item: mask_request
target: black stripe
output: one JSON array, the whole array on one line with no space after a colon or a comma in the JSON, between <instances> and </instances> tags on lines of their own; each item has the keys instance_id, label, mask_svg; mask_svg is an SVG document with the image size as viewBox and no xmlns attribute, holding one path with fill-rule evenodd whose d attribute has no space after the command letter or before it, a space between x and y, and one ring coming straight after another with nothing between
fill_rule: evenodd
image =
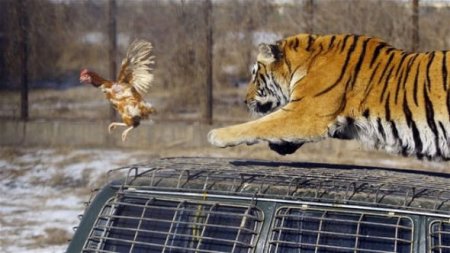
<instances>
[{"instance_id":1,"label":"black stripe","mask_svg":"<svg viewBox=\"0 0 450 253\"><path fill-rule=\"evenodd\" d=\"M417 66L415 78L414 82L413 93L413 97L415 105L418 106L417 92L418 84L418 77L420 70L419 72L421 62L419 62Z\"/></svg>"},{"instance_id":2,"label":"black stripe","mask_svg":"<svg viewBox=\"0 0 450 253\"><path fill-rule=\"evenodd\" d=\"M304 98L302 97L300 98L295 98L289 101L292 102L299 102Z\"/></svg>"},{"instance_id":3,"label":"black stripe","mask_svg":"<svg viewBox=\"0 0 450 253\"><path fill-rule=\"evenodd\" d=\"M385 52L387 54L388 54L396 48L390 47L389 46Z\"/></svg>"},{"instance_id":4,"label":"black stripe","mask_svg":"<svg viewBox=\"0 0 450 253\"><path fill-rule=\"evenodd\" d=\"M384 76L385 75L387 70L393 59L394 55L394 54L395 53L391 54L390 55L382 72L381 72L382 74L379 80L379 82L381 82Z\"/></svg>"},{"instance_id":5,"label":"black stripe","mask_svg":"<svg viewBox=\"0 0 450 253\"><path fill-rule=\"evenodd\" d=\"M330 40L328 47L329 48L331 48L336 38L337 37L333 35Z\"/></svg>"},{"instance_id":6,"label":"black stripe","mask_svg":"<svg viewBox=\"0 0 450 253\"><path fill-rule=\"evenodd\" d=\"M306 50L309 51L310 51L310 49L312 45L314 40L313 39L312 35L308 35L308 44Z\"/></svg>"},{"instance_id":7,"label":"black stripe","mask_svg":"<svg viewBox=\"0 0 450 253\"><path fill-rule=\"evenodd\" d=\"M288 47L292 48L293 46L294 41L292 40L291 39L288 43Z\"/></svg>"},{"instance_id":8,"label":"black stripe","mask_svg":"<svg viewBox=\"0 0 450 253\"><path fill-rule=\"evenodd\" d=\"M413 66L415 61L418 56L418 54L414 54L414 56L410 58L410 60L408 62L406 72L406 78L404 82L403 83L403 88L405 89L407 82L407 81L410 76L411 71L411 67Z\"/></svg>"},{"instance_id":9,"label":"black stripe","mask_svg":"<svg viewBox=\"0 0 450 253\"><path fill-rule=\"evenodd\" d=\"M390 107L389 100L390 102L390 93L389 95L388 93L387 98L385 102L385 113L386 121L390 121L391 120Z\"/></svg>"},{"instance_id":10,"label":"black stripe","mask_svg":"<svg viewBox=\"0 0 450 253\"><path fill-rule=\"evenodd\" d=\"M347 42L349 38L353 37L355 38L354 42L356 40L356 36L346 35L344 39L344 41L343 45L340 50L340 53L342 53L346 46Z\"/></svg>"},{"instance_id":11,"label":"black stripe","mask_svg":"<svg viewBox=\"0 0 450 253\"><path fill-rule=\"evenodd\" d=\"M435 54L434 50L432 53L431 51L431 57L430 57L428 62L427 64L426 77L428 89L429 91L431 88L431 83L429 74L431 65L433 61Z\"/></svg>"},{"instance_id":12,"label":"black stripe","mask_svg":"<svg viewBox=\"0 0 450 253\"><path fill-rule=\"evenodd\" d=\"M399 91L400 87L400 84L402 84L403 88L405 91L405 98L406 96L406 84L410 75L412 65L414 64L415 59L416 59L418 54L416 54L408 60L407 66L405 71L402 71L400 78L398 80L395 98L395 104L397 104Z\"/></svg>"},{"instance_id":13,"label":"black stripe","mask_svg":"<svg viewBox=\"0 0 450 253\"><path fill-rule=\"evenodd\" d=\"M442 65L442 70L443 82L443 86L444 90L447 90L447 74L448 72L446 64L446 53L448 52L442 52L443 56Z\"/></svg>"},{"instance_id":14,"label":"black stripe","mask_svg":"<svg viewBox=\"0 0 450 253\"><path fill-rule=\"evenodd\" d=\"M362 47L362 51L360 55L357 63L355 69L355 74L353 80L351 84L352 89L353 88L355 83L358 79L358 77L361 67L363 61L366 54L367 45L370 38L367 38L363 43Z\"/></svg>"},{"instance_id":15,"label":"black stripe","mask_svg":"<svg viewBox=\"0 0 450 253\"><path fill-rule=\"evenodd\" d=\"M405 157L409 155L407 151L408 151L408 147L407 146L403 146L403 144L401 144L402 149L401 154Z\"/></svg>"},{"instance_id":16,"label":"black stripe","mask_svg":"<svg viewBox=\"0 0 450 253\"><path fill-rule=\"evenodd\" d=\"M377 72L378 69L380 65L380 63L378 63L374 70L373 70L368 83L369 83L369 86L372 82L374 77Z\"/></svg>"},{"instance_id":17,"label":"black stripe","mask_svg":"<svg viewBox=\"0 0 450 253\"><path fill-rule=\"evenodd\" d=\"M295 42L293 46L293 47L296 52L299 45L299 39L297 38L295 38Z\"/></svg>"},{"instance_id":18,"label":"black stripe","mask_svg":"<svg viewBox=\"0 0 450 253\"><path fill-rule=\"evenodd\" d=\"M447 107L449 118L450 121L450 89L448 90L447 91Z\"/></svg>"},{"instance_id":19,"label":"black stripe","mask_svg":"<svg viewBox=\"0 0 450 253\"><path fill-rule=\"evenodd\" d=\"M344 75L345 74L346 74L349 61L356 47L355 46L358 40L359 36L354 36L354 38L353 42L348 51L347 54L344 64L339 77L337 81L332 85L323 90L315 95L315 97L320 96L326 93L331 90L338 85L341 81ZM346 38L350 37L348 34Z\"/></svg>"},{"instance_id":20,"label":"black stripe","mask_svg":"<svg viewBox=\"0 0 450 253\"><path fill-rule=\"evenodd\" d=\"M260 79L262 83L266 86L267 82L267 81L264 75L260 73L259 76Z\"/></svg>"},{"instance_id":21,"label":"black stripe","mask_svg":"<svg viewBox=\"0 0 450 253\"><path fill-rule=\"evenodd\" d=\"M390 126L391 126L391 129L394 139L399 140L401 146L402 141L399 135L398 130L395 123L391 120L388 121Z\"/></svg>"},{"instance_id":22,"label":"black stripe","mask_svg":"<svg viewBox=\"0 0 450 253\"><path fill-rule=\"evenodd\" d=\"M378 57L380 53L381 49L386 47L386 44L384 43L380 43L375 49L372 55L372 58L370 62L369 68L373 68L372 67L375 61Z\"/></svg>"},{"instance_id":23,"label":"black stripe","mask_svg":"<svg viewBox=\"0 0 450 253\"><path fill-rule=\"evenodd\" d=\"M398 78L396 89L394 101L395 104L397 104L399 91L400 90L401 80L402 82L404 72L403 71L400 77L401 78ZM405 96L406 98L406 93Z\"/></svg>"},{"instance_id":24,"label":"black stripe","mask_svg":"<svg viewBox=\"0 0 450 253\"><path fill-rule=\"evenodd\" d=\"M398 77L398 75L401 69L402 69L402 64L403 66L404 61L408 55L409 54L407 54L403 52L402 51L401 56L402 54L400 62L398 65L397 72L396 70L395 77Z\"/></svg>"},{"instance_id":25,"label":"black stripe","mask_svg":"<svg viewBox=\"0 0 450 253\"><path fill-rule=\"evenodd\" d=\"M389 71L385 80L384 86L383 87L382 92L380 96L380 104L383 101L384 97L384 96L386 92L390 77L394 68L394 66L392 66ZM381 82L381 79L380 80Z\"/></svg>"},{"instance_id":26,"label":"black stripe","mask_svg":"<svg viewBox=\"0 0 450 253\"><path fill-rule=\"evenodd\" d=\"M403 101L403 110L407 124L407 125L410 129L413 122L412 115L412 114L409 108L406 97Z\"/></svg>"},{"instance_id":27,"label":"black stripe","mask_svg":"<svg viewBox=\"0 0 450 253\"><path fill-rule=\"evenodd\" d=\"M276 93L276 90L273 90L274 86L275 88L277 87L273 85L269 85L273 83L272 82L267 86L266 90L268 93L268 94L273 96L276 95L277 91Z\"/></svg>"},{"instance_id":28,"label":"black stripe","mask_svg":"<svg viewBox=\"0 0 450 253\"><path fill-rule=\"evenodd\" d=\"M378 79L378 83L382 83L380 82L383 81L384 75L385 75L388 68L391 63L393 58L394 58L395 53L391 53L387 61L385 66L384 67L383 71L381 71L381 75L379 81ZM386 89L386 86L389 80L390 79L386 79L385 86L384 84L383 90L383 94ZM380 104L383 100L383 95L381 95L380 98ZM389 72L389 76L394 67L395 66L392 66Z\"/></svg>"},{"instance_id":29,"label":"black stripe","mask_svg":"<svg viewBox=\"0 0 450 253\"><path fill-rule=\"evenodd\" d=\"M378 117L377 120L377 128L383 139L384 140L386 140L386 135L383 127L381 122L381 118Z\"/></svg>"},{"instance_id":30,"label":"black stripe","mask_svg":"<svg viewBox=\"0 0 450 253\"><path fill-rule=\"evenodd\" d=\"M425 88L424 89L424 94L426 113L427 121L428 125L432 131L435 137L435 144L437 152L437 156L441 156L441 152L439 146L439 134L436 123L435 124L434 117L434 112L433 105L431 101Z\"/></svg>"},{"instance_id":31,"label":"black stripe","mask_svg":"<svg viewBox=\"0 0 450 253\"><path fill-rule=\"evenodd\" d=\"M347 82L346 82L344 91L346 94L349 90L349 86L350 87L352 82L352 78L351 76L348 80L347 78Z\"/></svg>"},{"instance_id":32,"label":"black stripe","mask_svg":"<svg viewBox=\"0 0 450 253\"><path fill-rule=\"evenodd\" d=\"M365 97L367 96L373 85L373 79L380 65L380 63L378 63L374 70L373 70L371 75L369 79L368 85L366 86L365 93Z\"/></svg>"},{"instance_id":33,"label":"black stripe","mask_svg":"<svg viewBox=\"0 0 450 253\"><path fill-rule=\"evenodd\" d=\"M439 120L439 125L441 129L441 130L443 133L445 139L447 142L448 138L447 133L445 127L444 127L442 122L440 121Z\"/></svg>"},{"instance_id":34,"label":"black stripe","mask_svg":"<svg viewBox=\"0 0 450 253\"><path fill-rule=\"evenodd\" d=\"M422 142L420 138L420 134L417 127L415 122L412 117L412 113L407 103L406 97L403 101L403 110L408 127L411 129L412 133L413 140L415 144L415 148L418 158L420 158L423 156L422 151L422 146L423 148Z\"/></svg>"},{"instance_id":35,"label":"black stripe","mask_svg":"<svg viewBox=\"0 0 450 253\"><path fill-rule=\"evenodd\" d=\"M365 109L364 113L363 111L363 115L365 118L369 118L370 114L370 110L369 109Z\"/></svg>"},{"instance_id":36,"label":"black stripe","mask_svg":"<svg viewBox=\"0 0 450 253\"><path fill-rule=\"evenodd\" d=\"M336 115L342 112L344 109L346 105L346 96L344 95L342 95L340 100L340 104L337 110L334 112L328 115Z\"/></svg>"},{"instance_id":37,"label":"black stripe","mask_svg":"<svg viewBox=\"0 0 450 253\"><path fill-rule=\"evenodd\" d=\"M403 144L402 140L399 135L398 130L395 123L391 119L389 122L388 120L391 130L392 134L395 140L398 140L400 147L402 147L402 152L401 152L405 157L407 154L407 150L406 146L403 146Z\"/></svg>"},{"instance_id":38,"label":"black stripe","mask_svg":"<svg viewBox=\"0 0 450 253\"><path fill-rule=\"evenodd\" d=\"M398 80L397 83L395 96L394 103L397 104L399 91L400 90L400 86L403 80L403 78L405 71L401 71L400 77L398 77L399 70L402 69L404 69L400 66L404 63L404 59L406 59L406 57L403 57L399 67L396 73L396 76ZM407 80L407 75L406 78ZM411 58L410 59L411 61Z\"/></svg>"},{"instance_id":39,"label":"black stripe","mask_svg":"<svg viewBox=\"0 0 450 253\"><path fill-rule=\"evenodd\" d=\"M262 63L258 61L257 62L258 70L261 69L265 69L265 65Z\"/></svg>"},{"instance_id":40,"label":"black stripe","mask_svg":"<svg viewBox=\"0 0 450 253\"><path fill-rule=\"evenodd\" d=\"M362 105L366 100L369 94L373 87L374 83L373 84L373 79L380 65L380 63L378 63L374 70L373 70L367 86L366 87L364 92L364 96L360 103Z\"/></svg>"},{"instance_id":41,"label":"black stripe","mask_svg":"<svg viewBox=\"0 0 450 253\"><path fill-rule=\"evenodd\" d=\"M426 110L427 122L429 126L433 132L436 136L438 135L436 123L434 121L434 110L432 102L429 97L428 95L428 91L427 93L424 87L424 92L425 106Z\"/></svg>"}]
</instances>

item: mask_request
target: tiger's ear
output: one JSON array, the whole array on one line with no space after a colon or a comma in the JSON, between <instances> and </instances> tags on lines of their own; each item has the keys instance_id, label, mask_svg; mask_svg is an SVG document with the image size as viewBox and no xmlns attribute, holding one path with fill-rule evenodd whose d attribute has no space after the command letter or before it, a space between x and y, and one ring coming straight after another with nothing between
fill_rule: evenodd
<instances>
[{"instance_id":1,"label":"tiger's ear","mask_svg":"<svg viewBox=\"0 0 450 253\"><path fill-rule=\"evenodd\" d=\"M263 43L258 46L259 51L258 60L266 63L271 63L282 58L283 54L281 50L278 45L266 44Z\"/></svg>"}]
</instances>

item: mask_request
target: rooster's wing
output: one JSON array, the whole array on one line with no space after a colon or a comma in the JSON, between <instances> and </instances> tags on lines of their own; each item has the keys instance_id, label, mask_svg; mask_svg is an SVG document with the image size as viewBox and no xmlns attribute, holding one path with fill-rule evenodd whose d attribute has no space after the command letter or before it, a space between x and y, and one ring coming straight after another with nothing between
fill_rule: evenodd
<instances>
[{"instance_id":1,"label":"rooster's wing","mask_svg":"<svg viewBox=\"0 0 450 253\"><path fill-rule=\"evenodd\" d=\"M143 40L135 40L128 48L126 56L122 61L121 67L118 78L118 83L124 85L129 85L135 89L139 94L143 95L147 92L151 85L153 79L153 75L151 72L153 69L149 66L154 63L154 57L155 56L151 55L152 45L151 43Z\"/></svg>"}]
</instances>

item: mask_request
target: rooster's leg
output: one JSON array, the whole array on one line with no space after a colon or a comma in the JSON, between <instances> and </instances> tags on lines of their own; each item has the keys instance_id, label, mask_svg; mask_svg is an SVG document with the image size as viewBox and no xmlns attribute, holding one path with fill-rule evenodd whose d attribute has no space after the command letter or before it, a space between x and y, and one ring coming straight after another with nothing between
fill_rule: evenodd
<instances>
[{"instance_id":1,"label":"rooster's leg","mask_svg":"<svg viewBox=\"0 0 450 253\"><path fill-rule=\"evenodd\" d=\"M124 123L115 122L111 123L108 127L108 132L111 133L111 132L115 127L120 126L128 126Z\"/></svg>"},{"instance_id":2,"label":"rooster's leg","mask_svg":"<svg viewBox=\"0 0 450 253\"><path fill-rule=\"evenodd\" d=\"M122 136L122 141L124 142L126 139L129 132L130 131L135 127L133 126L130 127L123 131Z\"/></svg>"}]
</instances>

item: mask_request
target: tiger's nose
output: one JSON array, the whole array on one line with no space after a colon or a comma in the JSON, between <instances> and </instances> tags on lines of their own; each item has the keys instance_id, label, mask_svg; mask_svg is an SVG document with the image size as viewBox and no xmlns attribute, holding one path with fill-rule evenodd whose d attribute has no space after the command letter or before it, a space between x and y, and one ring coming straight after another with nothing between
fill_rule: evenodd
<instances>
[{"instance_id":1,"label":"tiger's nose","mask_svg":"<svg viewBox=\"0 0 450 253\"><path fill-rule=\"evenodd\" d=\"M247 105L247 103L248 103L246 99L242 102L245 102L243 103Z\"/></svg>"}]
</instances>

